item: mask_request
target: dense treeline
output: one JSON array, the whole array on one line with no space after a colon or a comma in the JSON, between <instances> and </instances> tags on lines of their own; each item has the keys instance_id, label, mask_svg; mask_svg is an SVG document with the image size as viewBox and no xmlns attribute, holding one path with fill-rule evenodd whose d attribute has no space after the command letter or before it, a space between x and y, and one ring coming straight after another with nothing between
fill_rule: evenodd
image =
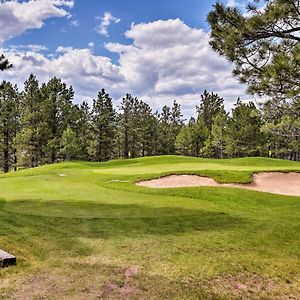
<instances>
[{"instance_id":1,"label":"dense treeline","mask_svg":"<svg viewBox=\"0 0 300 300\"><path fill-rule=\"evenodd\" d=\"M184 124L180 106L175 100L172 107L164 106L160 112L153 112L148 104L129 94L124 97L119 107L114 108L112 98L102 89L90 108L86 102L79 105L73 103L74 90L56 77L41 85L34 75L30 75L24 86L24 92L19 92L16 86L4 81L0 86L0 136L1 166L4 172L22 167L32 167L64 160L87 160L100 162L115 158L131 158L144 156L174 154L219 158L250 156L268 156L298 160L300 152L299 142L300 126L300 99L289 102L267 101L258 109L252 102L244 103L238 99L230 115L225 111L223 99L216 94L205 91L199 100L199 104L196 108L197 116Z\"/></svg>"},{"instance_id":2,"label":"dense treeline","mask_svg":"<svg viewBox=\"0 0 300 300\"><path fill-rule=\"evenodd\" d=\"M237 105L230 119L224 119L226 126L220 128L227 128L223 133L217 124L214 130L225 135L221 140L211 130L211 143L208 143L208 148L217 144L224 150L226 155L235 155L240 156L242 152L250 155L263 154L268 148L271 156L299 160L300 132L299 134L300 119L300 55L300 2L296 0L257 0L251 2L241 10L241 6L237 4L230 6L217 2L207 18L211 28L211 45L213 50L234 64L233 74L240 82L248 84L248 93L267 97L271 99L264 104L259 111L252 104L246 105ZM235 121L239 118L244 121L244 127L236 127ZM257 135L251 133L250 127L257 130ZM215 124L222 122L220 118ZM232 143L227 141L232 139Z\"/></svg>"},{"instance_id":3,"label":"dense treeline","mask_svg":"<svg viewBox=\"0 0 300 300\"><path fill-rule=\"evenodd\" d=\"M180 154L202 157L220 158L250 156L263 156L295 160L300 159L300 121L299 60L300 4L295 0L257 0L247 6L247 14L234 7L217 2L208 16L208 21L211 27L211 45L214 50L234 64L234 75L243 83L247 83L249 93L266 96L270 99L257 107L253 102L245 103L237 100L230 114L224 110L224 101L219 95L205 91L199 100L196 110L196 116L183 123L180 105L175 100L172 107L164 106L160 112L153 112L150 106L141 100L128 94L123 98L120 107L114 107L112 99L105 90L100 91L91 108L84 102L80 105L73 104L74 90L57 78L53 78L47 83L40 85L36 77L31 75L25 83L24 91L19 93L17 87L8 82L3 82L0 86L0 163L4 172L22 167L34 167L63 160L75 160L106 161L113 158L130 158L155 155ZM13 67L2 54L0 60L0 71Z\"/></svg>"}]
</instances>

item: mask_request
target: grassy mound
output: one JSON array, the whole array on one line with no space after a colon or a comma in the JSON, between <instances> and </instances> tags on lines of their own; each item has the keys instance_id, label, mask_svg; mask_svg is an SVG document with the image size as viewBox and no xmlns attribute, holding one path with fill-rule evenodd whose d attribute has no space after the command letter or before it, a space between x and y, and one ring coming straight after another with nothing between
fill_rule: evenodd
<instances>
[{"instance_id":1,"label":"grassy mound","mask_svg":"<svg viewBox=\"0 0 300 300\"><path fill-rule=\"evenodd\" d=\"M300 163L272 159L256 158L217 160L170 156L106 162L102 164L79 162L57 164L0 176L0 247L18 256L18 266L0 270L0 298L16 298L29 299L46 297L50 299L75 298L94 299L98 297L107 298L199 299L216 298L269 298L300 297L300 237L300 197L289 197L236 189L207 187L154 190L134 185L136 181L171 174L195 174L209 176L220 182L250 182L253 172L280 171L300 171Z\"/></svg>"}]
</instances>

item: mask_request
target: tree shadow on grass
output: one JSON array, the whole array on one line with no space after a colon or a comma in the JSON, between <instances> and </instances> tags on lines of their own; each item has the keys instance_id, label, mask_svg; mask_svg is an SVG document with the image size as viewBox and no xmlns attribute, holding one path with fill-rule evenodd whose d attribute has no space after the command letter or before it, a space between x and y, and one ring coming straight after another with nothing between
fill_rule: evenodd
<instances>
[{"instance_id":1,"label":"tree shadow on grass","mask_svg":"<svg viewBox=\"0 0 300 300\"><path fill-rule=\"evenodd\" d=\"M150 234L159 235L183 233L191 231L214 230L219 230L233 227L239 225L244 222L241 218L220 212L216 212L193 209L189 209L178 207L155 207L133 204L106 204L91 202L78 202L26 200L8 202L0 201L0 212L10 219L10 226L15 222L18 227L23 225L36 231L37 228L42 231L44 227L59 232L61 228L63 233L69 236L108 237L118 235L127 236Z\"/></svg>"},{"instance_id":2,"label":"tree shadow on grass","mask_svg":"<svg viewBox=\"0 0 300 300\"><path fill-rule=\"evenodd\" d=\"M5 202L0 200L0 240L10 241L33 250L39 256L46 256L48 252L55 251L71 252L71 255L85 255L91 252L89 246L82 242L79 238L100 239L110 239L122 237L139 237L149 235L155 236L176 235L189 232L214 231L224 230L239 226L246 222L243 219L220 212L214 212L173 207L152 207L140 205L99 204L94 202L78 203L59 201L45 201L33 200Z\"/></svg>"}]
</instances>

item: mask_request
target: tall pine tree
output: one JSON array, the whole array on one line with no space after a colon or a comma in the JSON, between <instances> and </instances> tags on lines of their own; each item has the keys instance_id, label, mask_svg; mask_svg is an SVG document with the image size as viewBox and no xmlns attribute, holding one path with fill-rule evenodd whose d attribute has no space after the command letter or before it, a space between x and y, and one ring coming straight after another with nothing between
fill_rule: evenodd
<instances>
[{"instance_id":1,"label":"tall pine tree","mask_svg":"<svg viewBox=\"0 0 300 300\"><path fill-rule=\"evenodd\" d=\"M16 154L15 141L16 135L19 125L19 94L16 87L13 87L11 83L3 81L0 86L0 147L2 159L2 166L3 172L7 173L12 167L16 167L17 159Z\"/></svg>"},{"instance_id":2,"label":"tall pine tree","mask_svg":"<svg viewBox=\"0 0 300 300\"><path fill-rule=\"evenodd\" d=\"M55 77L46 84L42 86L42 96L44 100L43 110L42 110L46 128L45 129L47 138L46 153L47 158L48 162L53 163L57 161L61 146L60 141L63 133L71 123L73 110L72 109L73 104L72 101L74 96L74 92L72 87L67 88L66 84L61 81L62 80Z\"/></svg>"},{"instance_id":3,"label":"tall pine tree","mask_svg":"<svg viewBox=\"0 0 300 300\"><path fill-rule=\"evenodd\" d=\"M112 98L106 92L103 88L98 94L97 99L93 101L93 106L91 115L92 119L92 139L89 151L91 156L94 161L107 161L113 157L114 142L115 134L115 112L113 107Z\"/></svg>"},{"instance_id":4,"label":"tall pine tree","mask_svg":"<svg viewBox=\"0 0 300 300\"><path fill-rule=\"evenodd\" d=\"M36 167L40 164L43 156L43 141L44 136L42 130L42 121L43 123L42 112L43 100L41 94L39 86L39 82L35 76L31 74L25 82L24 87L24 91L22 94L21 109L22 107L22 128L17 137L17 142L20 155L24 166Z\"/></svg>"}]
</instances>

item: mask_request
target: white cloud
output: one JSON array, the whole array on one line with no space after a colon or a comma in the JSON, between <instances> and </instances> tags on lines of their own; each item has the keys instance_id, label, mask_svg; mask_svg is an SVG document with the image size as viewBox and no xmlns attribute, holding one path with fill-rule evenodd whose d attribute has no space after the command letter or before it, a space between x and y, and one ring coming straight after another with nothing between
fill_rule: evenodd
<instances>
[{"instance_id":1,"label":"white cloud","mask_svg":"<svg viewBox=\"0 0 300 300\"><path fill-rule=\"evenodd\" d=\"M89 42L88 45L89 48L94 48L95 44L93 42Z\"/></svg>"},{"instance_id":2,"label":"white cloud","mask_svg":"<svg viewBox=\"0 0 300 300\"><path fill-rule=\"evenodd\" d=\"M110 36L109 35L108 31L108 27L113 23L117 24L118 23L122 20L115 17L109 12L105 12L103 17L99 19L103 20L102 21L100 25L97 29L98 33L106 37Z\"/></svg>"},{"instance_id":3,"label":"white cloud","mask_svg":"<svg viewBox=\"0 0 300 300\"><path fill-rule=\"evenodd\" d=\"M79 21L77 20L73 20L70 22L71 26L75 27L79 27L80 25Z\"/></svg>"},{"instance_id":4,"label":"white cloud","mask_svg":"<svg viewBox=\"0 0 300 300\"><path fill-rule=\"evenodd\" d=\"M227 0L226 6L229 7L236 7L237 5L238 4L236 0Z\"/></svg>"},{"instance_id":5,"label":"white cloud","mask_svg":"<svg viewBox=\"0 0 300 300\"><path fill-rule=\"evenodd\" d=\"M232 66L225 60L212 51L209 45L210 34L200 29L191 28L178 19L174 20L158 21L145 24L133 24L125 34L127 38L133 40L130 45L111 43L106 44L106 49L119 54L119 64L114 64L108 57L93 55L91 42L88 49L76 49L69 47L58 47L53 57L47 57L41 53L12 49L6 52L8 59L14 64L14 69L4 73L0 73L0 77L16 82L22 86L25 79L32 73L36 74L41 81L46 81L53 76L58 76L74 87L77 101L82 101L83 97L96 97L97 93L101 88L105 88L117 101L126 93L131 93L147 101L156 109L160 108L176 99L181 103L186 115L192 115L204 89L218 93L225 98L227 109L239 97L248 99L245 93L245 86L240 85L232 75Z\"/></svg>"},{"instance_id":6,"label":"white cloud","mask_svg":"<svg viewBox=\"0 0 300 300\"><path fill-rule=\"evenodd\" d=\"M71 47L65 47L59 46L55 51L59 53L66 53L71 51L75 48Z\"/></svg>"},{"instance_id":7,"label":"white cloud","mask_svg":"<svg viewBox=\"0 0 300 300\"><path fill-rule=\"evenodd\" d=\"M42 27L46 19L53 17L62 17L69 16L69 12L65 8L71 8L74 4L73 0L65 1L67 0L31 0L27 2L17 2L19 1L11 1L0 2L0 45L4 41L12 37L20 35L29 29L37 29Z\"/></svg>"},{"instance_id":8,"label":"white cloud","mask_svg":"<svg viewBox=\"0 0 300 300\"><path fill-rule=\"evenodd\" d=\"M125 33L126 37L133 40L132 45L124 45L116 43L110 43L106 44L106 48L111 51L119 53L120 57L121 74L127 79L127 83L130 91L157 99L164 99L167 97L179 99L193 99L201 94L204 89L220 93L231 103L235 101L237 97L245 94L245 87L240 85L232 76L232 66L224 59L211 50L209 43L210 35L202 30L189 27L177 18L176 20L158 21L145 24L132 25L131 29Z\"/></svg>"},{"instance_id":9,"label":"white cloud","mask_svg":"<svg viewBox=\"0 0 300 300\"><path fill-rule=\"evenodd\" d=\"M50 57L45 56L41 53L30 51L24 51L13 49L0 49L0 53L5 52L6 56L13 65L13 69L0 74L0 79L5 79L18 84L21 90L24 82L31 73L35 74L41 82L46 82L52 77L57 76L70 85L74 86L76 93L76 98L79 103L83 99L78 97L81 95L90 98L95 96L98 90L104 87L108 90L116 91L121 86L124 79L120 71L120 67L113 64L110 59L106 57L93 55L90 49L74 49L70 47L58 47L56 51L57 54Z\"/></svg>"},{"instance_id":10,"label":"white cloud","mask_svg":"<svg viewBox=\"0 0 300 300\"><path fill-rule=\"evenodd\" d=\"M45 46L43 45L31 44L27 45L12 45L8 48L10 48L10 50L16 50L14 51L20 50L38 52L46 51L49 49Z\"/></svg>"}]
</instances>

